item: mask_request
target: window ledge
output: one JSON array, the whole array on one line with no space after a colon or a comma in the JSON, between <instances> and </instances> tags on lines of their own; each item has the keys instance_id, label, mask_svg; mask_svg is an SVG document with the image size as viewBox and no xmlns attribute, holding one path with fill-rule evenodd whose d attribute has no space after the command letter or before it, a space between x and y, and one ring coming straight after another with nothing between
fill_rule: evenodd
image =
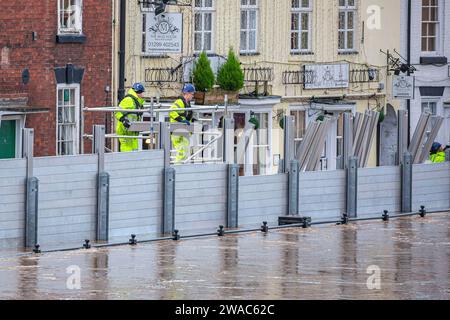
<instances>
[{"instance_id":1,"label":"window ledge","mask_svg":"<svg viewBox=\"0 0 450 320\"><path fill-rule=\"evenodd\" d=\"M221 56L217 54L212 52L206 52L207 57L214 57ZM193 57L198 57L200 56L202 52L195 52L193 55Z\"/></svg>"},{"instance_id":2,"label":"window ledge","mask_svg":"<svg viewBox=\"0 0 450 320\"><path fill-rule=\"evenodd\" d=\"M59 43L77 43L84 44L86 41L86 36L83 34L58 34L56 37L56 42Z\"/></svg>"},{"instance_id":3,"label":"window ledge","mask_svg":"<svg viewBox=\"0 0 450 320\"><path fill-rule=\"evenodd\" d=\"M240 52L240 56L258 56L261 54L258 52Z\"/></svg>"},{"instance_id":4,"label":"window ledge","mask_svg":"<svg viewBox=\"0 0 450 320\"><path fill-rule=\"evenodd\" d=\"M338 55L357 55L360 53L357 51L338 51Z\"/></svg>"},{"instance_id":5,"label":"window ledge","mask_svg":"<svg viewBox=\"0 0 450 320\"><path fill-rule=\"evenodd\" d=\"M307 55L314 55L315 53L311 51L307 51L303 52L290 52L290 54L294 56Z\"/></svg>"},{"instance_id":6,"label":"window ledge","mask_svg":"<svg viewBox=\"0 0 450 320\"><path fill-rule=\"evenodd\" d=\"M421 57L420 58L420 63L421 65L436 64L442 64L444 65L448 63L448 61L447 57L439 56L423 56Z\"/></svg>"},{"instance_id":7,"label":"window ledge","mask_svg":"<svg viewBox=\"0 0 450 320\"><path fill-rule=\"evenodd\" d=\"M140 56L144 59L164 59L169 58L169 56L165 54L151 55L147 54L143 54Z\"/></svg>"}]
</instances>

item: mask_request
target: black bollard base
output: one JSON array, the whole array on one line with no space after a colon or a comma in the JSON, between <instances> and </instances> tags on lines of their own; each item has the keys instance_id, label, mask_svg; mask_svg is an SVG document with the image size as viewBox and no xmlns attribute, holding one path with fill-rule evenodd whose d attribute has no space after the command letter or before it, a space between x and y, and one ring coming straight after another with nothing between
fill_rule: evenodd
<instances>
[{"instance_id":1,"label":"black bollard base","mask_svg":"<svg viewBox=\"0 0 450 320\"><path fill-rule=\"evenodd\" d=\"M261 232L266 233L269 231L268 223L265 221L264 221L261 227Z\"/></svg>"},{"instance_id":2,"label":"black bollard base","mask_svg":"<svg viewBox=\"0 0 450 320\"><path fill-rule=\"evenodd\" d=\"M132 234L130 239L129 240L129 244L132 245L137 245L136 235Z\"/></svg>"},{"instance_id":3,"label":"black bollard base","mask_svg":"<svg viewBox=\"0 0 450 320\"><path fill-rule=\"evenodd\" d=\"M90 241L91 240L86 239L84 245L83 243L83 248L85 249L89 249L91 248Z\"/></svg>"}]
</instances>

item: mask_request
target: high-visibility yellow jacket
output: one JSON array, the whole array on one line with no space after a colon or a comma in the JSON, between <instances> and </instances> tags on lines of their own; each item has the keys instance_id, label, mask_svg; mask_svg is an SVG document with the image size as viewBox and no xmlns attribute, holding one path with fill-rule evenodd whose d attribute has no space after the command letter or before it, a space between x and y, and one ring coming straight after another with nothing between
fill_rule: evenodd
<instances>
[{"instance_id":1,"label":"high-visibility yellow jacket","mask_svg":"<svg viewBox=\"0 0 450 320\"><path fill-rule=\"evenodd\" d=\"M430 156L430 160L434 163L441 163L445 162L446 158L446 156L445 152L439 152L435 154L433 154Z\"/></svg>"},{"instance_id":2,"label":"high-visibility yellow jacket","mask_svg":"<svg viewBox=\"0 0 450 320\"><path fill-rule=\"evenodd\" d=\"M179 111L175 110L171 112L170 111L169 117L170 115L170 122L181 122L185 120L190 121L188 122L193 122L193 112L188 110L184 111ZM190 103L189 103L182 97L178 98L170 108L171 109L187 109L191 108Z\"/></svg>"},{"instance_id":3,"label":"high-visibility yellow jacket","mask_svg":"<svg viewBox=\"0 0 450 320\"><path fill-rule=\"evenodd\" d=\"M139 109L143 108L144 103L144 99L138 97L137 93L131 88L128 92L126 97L120 102L119 107L123 109L132 110ZM136 113L128 112L116 112L115 115L116 119L118 120L116 128L116 133L119 135L138 135L138 133L132 133L127 131L127 130L120 121L124 116L128 118L131 122L139 121L141 119L141 115Z\"/></svg>"}]
</instances>

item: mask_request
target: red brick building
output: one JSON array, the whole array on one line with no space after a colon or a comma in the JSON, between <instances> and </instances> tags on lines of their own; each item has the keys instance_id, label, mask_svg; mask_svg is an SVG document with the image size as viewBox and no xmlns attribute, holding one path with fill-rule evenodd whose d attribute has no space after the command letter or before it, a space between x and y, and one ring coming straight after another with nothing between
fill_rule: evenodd
<instances>
[{"instance_id":1,"label":"red brick building","mask_svg":"<svg viewBox=\"0 0 450 320\"><path fill-rule=\"evenodd\" d=\"M112 90L113 0L43 0L23 3L14 1L0 1L0 10L0 158L20 157L21 149L21 132L23 127L35 129L35 143L34 148L36 156L67 155L90 151L91 145L82 138L83 124L82 101L86 107L97 107L110 106ZM105 114L86 114L84 125L84 133L91 133L93 123L111 125Z\"/></svg>"}]
</instances>

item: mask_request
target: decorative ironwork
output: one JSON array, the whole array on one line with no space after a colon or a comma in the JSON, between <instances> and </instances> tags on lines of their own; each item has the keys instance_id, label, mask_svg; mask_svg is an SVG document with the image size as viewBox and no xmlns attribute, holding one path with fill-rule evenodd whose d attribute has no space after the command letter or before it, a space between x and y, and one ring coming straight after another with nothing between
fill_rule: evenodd
<instances>
[{"instance_id":1,"label":"decorative ironwork","mask_svg":"<svg viewBox=\"0 0 450 320\"><path fill-rule=\"evenodd\" d=\"M274 77L273 72L273 68L265 68L261 67L259 68L245 68L243 69L244 73L244 81L247 82L252 82L256 83L261 82L268 82L273 81Z\"/></svg>"},{"instance_id":2,"label":"decorative ironwork","mask_svg":"<svg viewBox=\"0 0 450 320\"><path fill-rule=\"evenodd\" d=\"M152 84L171 83L182 82L181 79L182 78L180 69L168 68L147 68L145 71L145 81Z\"/></svg>"},{"instance_id":3,"label":"decorative ironwork","mask_svg":"<svg viewBox=\"0 0 450 320\"><path fill-rule=\"evenodd\" d=\"M399 74L404 73L413 74L413 73L418 70L412 65L408 64L407 59L406 59L399 53L394 49L395 56L394 54L392 54L388 49L386 53L382 50L379 51L387 56L387 70L389 76L390 72L394 72L395 75L401 75Z\"/></svg>"},{"instance_id":4,"label":"decorative ironwork","mask_svg":"<svg viewBox=\"0 0 450 320\"><path fill-rule=\"evenodd\" d=\"M364 83L375 82L379 82L380 78L380 72L378 69L370 68L368 69L354 69L350 71L350 83Z\"/></svg>"},{"instance_id":5,"label":"decorative ironwork","mask_svg":"<svg viewBox=\"0 0 450 320\"><path fill-rule=\"evenodd\" d=\"M302 71L284 71L282 75L283 79L283 84L286 85L300 84L304 85L305 84L309 84L314 82L314 72L301 70Z\"/></svg>"},{"instance_id":6,"label":"decorative ironwork","mask_svg":"<svg viewBox=\"0 0 450 320\"><path fill-rule=\"evenodd\" d=\"M299 71L284 71L282 75L283 77L283 85L294 85L298 84L302 85L315 83L314 82L315 75L314 71L306 71L303 70ZM350 71L350 83L358 83L379 82L380 78L380 70L372 68L366 69L354 69Z\"/></svg>"}]
</instances>

